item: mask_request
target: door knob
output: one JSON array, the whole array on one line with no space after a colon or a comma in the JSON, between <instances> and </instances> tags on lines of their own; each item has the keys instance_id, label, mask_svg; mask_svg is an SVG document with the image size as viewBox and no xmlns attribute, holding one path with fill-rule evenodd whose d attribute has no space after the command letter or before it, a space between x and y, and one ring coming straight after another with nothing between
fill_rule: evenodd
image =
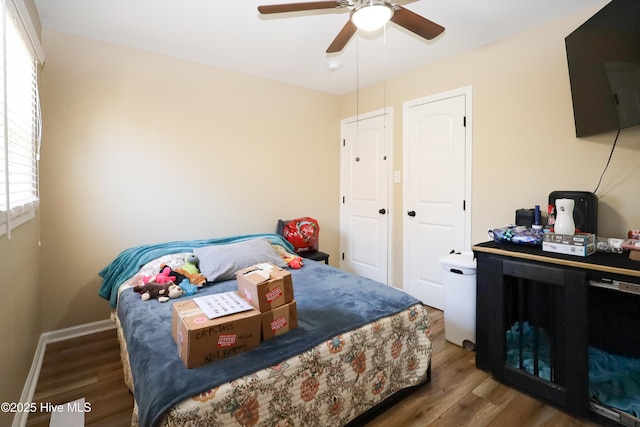
<instances>
[{"instance_id":1,"label":"door knob","mask_svg":"<svg viewBox=\"0 0 640 427\"><path fill-rule=\"evenodd\" d=\"M379 213L383 215L386 214L386 210L383 208L379 210Z\"/></svg>"},{"instance_id":2,"label":"door knob","mask_svg":"<svg viewBox=\"0 0 640 427\"><path fill-rule=\"evenodd\" d=\"M407 212L408 216L413 217L417 216L416 215L416 212L412 210L413 211L409 211Z\"/></svg>"}]
</instances>

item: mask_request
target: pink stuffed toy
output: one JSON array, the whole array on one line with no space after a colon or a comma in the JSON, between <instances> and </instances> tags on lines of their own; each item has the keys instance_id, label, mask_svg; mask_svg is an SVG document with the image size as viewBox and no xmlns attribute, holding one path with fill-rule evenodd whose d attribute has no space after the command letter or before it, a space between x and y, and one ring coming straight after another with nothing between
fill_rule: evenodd
<instances>
[{"instance_id":1,"label":"pink stuffed toy","mask_svg":"<svg viewBox=\"0 0 640 427\"><path fill-rule=\"evenodd\" d=\"M170 282L175 282L177 276L171 276L169 275L171 271L170 267L165 267L162 271L154 276L143 276L143 284L151 283L155 283L162 284Z\"/></svg>"}]
</instances>

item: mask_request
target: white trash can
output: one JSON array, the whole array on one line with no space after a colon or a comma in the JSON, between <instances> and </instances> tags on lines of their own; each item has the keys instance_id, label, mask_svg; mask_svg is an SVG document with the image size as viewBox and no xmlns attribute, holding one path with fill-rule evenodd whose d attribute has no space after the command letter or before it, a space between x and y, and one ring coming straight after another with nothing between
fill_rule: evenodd
<instances>
[{"instance_id":1,"label":"white trash can","mask_svg":"<svg viewBox=\"0 0 640 427\"><path fill-rule=\"evenodd\" d=\"M473 252L454 253L439 258L443 271L444 313L445 339L452 343L471 350L475 350L476 332L476 262Z\"/></svg>"}]
</instances>

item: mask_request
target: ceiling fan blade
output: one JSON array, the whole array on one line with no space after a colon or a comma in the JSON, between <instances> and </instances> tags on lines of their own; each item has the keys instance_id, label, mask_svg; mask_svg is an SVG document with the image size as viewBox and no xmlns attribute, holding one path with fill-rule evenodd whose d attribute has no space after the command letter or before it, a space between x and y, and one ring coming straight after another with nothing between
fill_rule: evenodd
<instances>
[{"instance_id":1,"label":"ceiling fan blade","mask_svg":"<svg viewBox=\"0 0 640 427\"><path fill-rule=\"evenodd\" d=\"M350 19L348 20L344 27L341 30L326 51L326 53L333 53L341 51L346 45L352 37L356 32L357 28Z\"/></svg>"},{"instance_id":2,"label":"ceiling fan blade","mask_svg":"<svg viewBox=\"0 0 640 427\"><path fill-rule=\"evenodd\" d=\"M264 5L258 6L259 13L266 14L301 11L325 9L338 8L346 6L343 0L333 0L331 1L322 1L298 3L294 3L270 5Z\"/></svg>"},{"instance_id":3,"label":"ceiling fan blade","mask_svg":"<svg viewBox=\"0 0 640 427\"><path fill-rule=\"evenodd\" d=\"M393 5L394 13L391 19L391 21L424 38L430 40L438 36L444 31L444 27L437 24L409 10L397 5Z\"/></svg>"}]
</instances>

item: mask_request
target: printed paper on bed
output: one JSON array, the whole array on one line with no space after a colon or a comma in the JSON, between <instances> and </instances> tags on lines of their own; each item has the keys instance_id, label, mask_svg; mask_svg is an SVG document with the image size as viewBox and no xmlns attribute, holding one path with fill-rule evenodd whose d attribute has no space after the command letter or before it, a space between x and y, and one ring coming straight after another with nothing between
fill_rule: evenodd
<instances>
[{"instance_id":1,"label":"printed paper on bed","mask_svg":"<svg viewBox=\"0 0 640 427\"><path fill-rule=\"evenodd\" d=\"M227 292L194 298L194 302L198 305L209 319L212 319L229 315L245 311L251 310L254 308L234 291Z\"/></svg>"}]
</instances>

